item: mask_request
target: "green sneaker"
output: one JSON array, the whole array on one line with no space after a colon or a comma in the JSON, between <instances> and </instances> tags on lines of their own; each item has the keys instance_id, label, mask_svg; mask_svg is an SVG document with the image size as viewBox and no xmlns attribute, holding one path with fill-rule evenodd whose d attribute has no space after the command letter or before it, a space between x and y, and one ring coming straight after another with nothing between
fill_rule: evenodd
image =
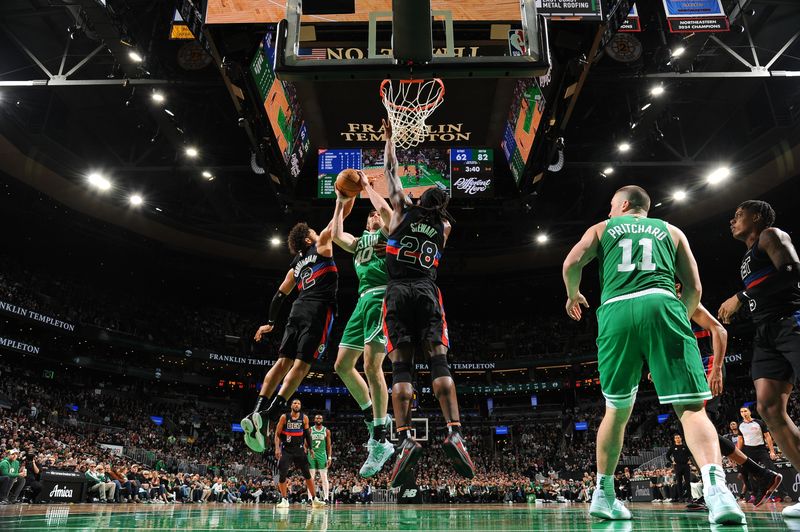
<instances>
[{"instance_id":1,"label":"green sneaker","mask_svg":"<svg viewBox=\"0 0 800 532\"><path fill-rule=\"evenodd\" d=\"M261 431L263 424L261 415L257 412L253 412L243 419L241 420L240 424L244 432L244 440L246 445L255 452L259 453L263 453L265 449L265 437Z\"/></svg>"},{"instance_id":2,"label":"green sneaker","mask_svg":"<svg viewBox=\"0 0 800 532\"><path fill-rule=\"evenodd\" d=\"M709 513L708 519L711 524L730 525L742 525L746 524L745 516L735 498L726 486L718 486L710 486L704 497Z\"/></svg>"},{"instance_id":3,"label":"green sneaker","mask_svg":"<svg viewBox=\"0 0 800 532\"><path fill-rule=\"evenodd\" d=\"M632 517L630 511L625 507L623 503L615 498L609 499L601 489L596 489L593 494L589 512L590 516L608 520L630 520Z\"/></svg>"},{"instance_id":4,"label":"green sneaker","mask_svg":"<svg viewBox=\"0 0 800 532\"><path fill-rule=\"evenodd\" d=\"M369 454L359 473L361 477L366 478L372 477L378 473L389 459L391 458L395 451L394 445L388 440L382 443L372 438L368 441Z\"/></svg>"}]
</instances>

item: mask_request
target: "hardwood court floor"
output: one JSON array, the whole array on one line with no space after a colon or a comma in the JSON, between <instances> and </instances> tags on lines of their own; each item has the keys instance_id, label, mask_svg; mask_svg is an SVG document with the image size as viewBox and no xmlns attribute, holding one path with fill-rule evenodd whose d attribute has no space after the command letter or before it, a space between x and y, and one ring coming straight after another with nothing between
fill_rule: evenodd
<instances>
[{"instance_id":1,"label":"hardwood court floor","mask_svg":"<svg viewBox=\"0 0 800 532\"><path fill-rule=\"evenodd\" d=\"M697 531L710 529L705 512L686 512L681 504L631 504L635 520L626 522L601 522L588 517L586 504L508 505L366 505L341 505L319 510L294 505L288 509L277 510L273 505L95 505L12 506L0 507L0 531L66 530L94 532L106 530L123 531L143 530L156 531L226 531L247 530L295 532L306 531L417 530L450 532L503 531L549 532L596 531ZM784 521L780 516L780 504L765 504L763 508L746 510L748 527L714 527L713 530L735 531L800 530L800 520Z\"/></svg>"}]
</instances>

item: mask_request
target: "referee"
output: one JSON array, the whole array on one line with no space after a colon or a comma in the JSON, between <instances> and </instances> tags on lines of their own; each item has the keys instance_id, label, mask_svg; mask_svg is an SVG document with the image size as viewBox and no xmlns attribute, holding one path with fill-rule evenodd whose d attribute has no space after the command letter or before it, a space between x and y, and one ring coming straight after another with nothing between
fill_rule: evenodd
<instances>
[{"instance_id":1,"label":"referee","mask_svg":"<svg viewBox=\"0 0 800 532\"><path fill-rule=\"evenodd\" d=\"M777 458L774 448L773 440L765 423L759 419L753 419L750 409L746 407L741 407L740 412L742 420L738 427L740 435L737 441L736 445L747 457L760 464L767 469L774 469L774 465L772 461Z\"/></svg>"}]
</instances>

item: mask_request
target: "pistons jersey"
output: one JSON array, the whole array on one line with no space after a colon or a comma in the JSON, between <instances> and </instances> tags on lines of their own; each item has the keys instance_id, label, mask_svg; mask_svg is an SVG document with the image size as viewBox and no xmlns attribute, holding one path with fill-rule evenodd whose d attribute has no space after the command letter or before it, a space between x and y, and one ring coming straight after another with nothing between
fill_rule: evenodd
<instances>
[{"instance_id":1,"label":"pistons jersey","mask_svg":"<svg viewBox=\"0 0 800 532\"><path fill-rule=\"evenodd\" d=\"M281 434L282 446L285 449L296 448L302 448L305 434L304 419L304 414L300 412L298 418L292 418L292 412L286 413L286 422Z\"/></svg>"},{"instance_id":2,"label":"pistons jersey","mask_svg":"<svg viewBox=\"0 0 800 532\"><path fill-rule=\"evenodd\" d=\"M389 280L424 279L435 280L442 250L445 244L444 225L443 221L435 216L430 216L421 208L417 206L406 207L406 212L404 218L397 228L388 238L386 249L386 263Z\"/></svg>"},{"instance_id":3,"label":"pistons jersey","mask_svg":"<svg viewBox=\"0 0 800 532\"><path fill-rule=\"evenodd\" d=\"M758 323L767 319L781 318L789 316L800 310L800 284L795 280L785 280L779 276L775 278L777 271L767 253L758 248L758 241L745 254L742 261L740 271L742 281L744 285L744 294L747 298L747 302L754 322ZM761 298L755 298L747 291L763 283L778 282L786 283L782 290Z\"/></svg>"},{"instance_id":4,"label":"pistons jersey","mask_svg":"<svg viewBox=\"0 0 800 532\"><path fill-rule=\"evenodd\" d=\"M305 253L298 254L292 262L291 266L299 295L297 301L307 300L312 301L335 302L338 288L338 270L332 257L324 257L318 253L316 245L312 245Z\"/></svg>"}]
</instances>

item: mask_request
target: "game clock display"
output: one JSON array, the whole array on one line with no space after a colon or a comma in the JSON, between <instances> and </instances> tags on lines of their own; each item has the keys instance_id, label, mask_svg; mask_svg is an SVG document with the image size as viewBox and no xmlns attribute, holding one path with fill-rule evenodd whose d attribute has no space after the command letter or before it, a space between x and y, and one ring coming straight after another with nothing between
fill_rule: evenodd
<instances>
[{"instance_id":1,"label":"game clock display","mask_svg":"<svg viewBox=\"0 0 800 532\"><path fill-rule=\"evenodd\" d=\"M450 153L450 170L452 189L454 197L488 197L493 195L493 150L489 148L451 148Z\"/></svg>"}]
</instances>

